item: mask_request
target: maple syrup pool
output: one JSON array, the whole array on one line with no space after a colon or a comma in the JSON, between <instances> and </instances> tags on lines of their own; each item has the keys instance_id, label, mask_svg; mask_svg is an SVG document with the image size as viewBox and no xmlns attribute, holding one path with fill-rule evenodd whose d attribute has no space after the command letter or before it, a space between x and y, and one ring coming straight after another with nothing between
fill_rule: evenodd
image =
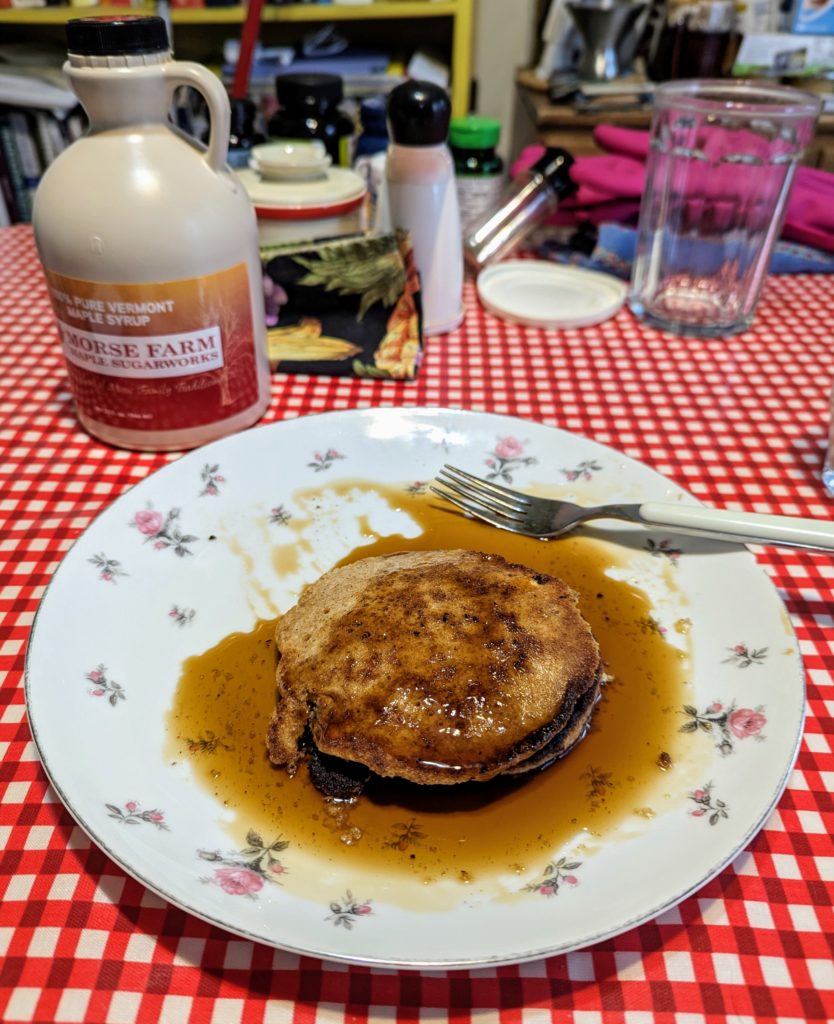
<instances>
[{"instance_id":1,"label":"maple syrup pool","mask_svg":"<svg viewBox=\"0 0 834 1024\"><path fill-rule=\"evenodd\" d=\"M270 842L280 837L320 860L431 882L443 878L470 882L491 874L524 873L572 839L591 846L613 829L656 815L681 788L679 710L688 701L687 656L663 637L644 593L605 574L610 567L624 564L624 553L612 543L577 535L547 543L507 533L451 513L435 498L374 486L393 508L404 511L423 528L418 538L368 535L368 543L354 550L343 562L408 549L464 548L494 553L565 580L580 594L580 607L598 639L610 681L605 686L587 735L562 761L523 780L424 788L380 779L353 805L325 800L311 785L304 768L292 779L268 762L264 740L275 697L274 620L260 622L250 633L230 635L208 651L185 661L168 719L167 755L172 762L189 759L194 775L235 818L234 835L241 840L252 827Z\"/></svg>"}]
</instances>

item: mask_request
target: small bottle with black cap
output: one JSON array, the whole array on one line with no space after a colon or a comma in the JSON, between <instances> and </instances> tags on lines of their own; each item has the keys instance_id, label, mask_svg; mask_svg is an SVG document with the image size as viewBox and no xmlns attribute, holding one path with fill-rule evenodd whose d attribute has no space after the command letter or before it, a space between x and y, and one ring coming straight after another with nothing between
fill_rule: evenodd
<instances>
[{"instance_id":1,"label":"small bottle with black cap","mask_svg":"<svg viewBox=\"0 0 834 1024\"><path fill-rule=\"evenodd\" d=\"M445 90L431 83L414 80L402 83L390 92L388 104L388 122L391 141L387 150L384 195L381 200L382 220L395 229L407 230L411 236L416 267L420 275L424 334L431 335L453 330L462 322L463 259L461 227L453 161L447 142L451 112L450 100Z\"/></svg>"},{"instance_id":2,"label":"small bottle with black cap","mask_svg":"<svg viewBox=\"0 0 834 1024\"><path fill-rule=\"evenodd\" d=\"M334 164L349 167L352 162L352 148L355 131L355 124L340 107L343 99L343 81L339 75L319 73L287 73L277 75L275 85L279 110L270 118L267 128L269 137L276 139L317 139L323 142Z\"/></svg>"},{"instance_id":3,"label":"small bottle with black cap","mask_svg":"<svg viewBox=\"0 0 834 1024\"><path fill-rule=\"evenodd\" d=\"M221 81L201 65L173 60L163 19L154 16L120 16L74 19L67 23L68 59L63 68L90 121L90 132L65 150L46 171L36 193L33 220L36 242L45 271L79 420L91 434L112 445L150 451L187 449L252 425L264 413L270 398L264 303L256 217L247 193L227 165L230 125L230 102ZM185 85L195 88L208 104L211 126L207 147L176 129L169 119L173 89Z\"/></svg>"}]
</instances>

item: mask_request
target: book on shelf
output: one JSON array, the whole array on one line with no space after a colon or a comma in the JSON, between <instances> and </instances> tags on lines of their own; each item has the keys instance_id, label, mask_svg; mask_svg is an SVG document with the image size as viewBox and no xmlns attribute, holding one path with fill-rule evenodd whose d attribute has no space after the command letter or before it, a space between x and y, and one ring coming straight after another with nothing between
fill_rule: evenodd
<instances>
[{"instance_id":1,"label":"book on shelf","mask_svg":"<svg viewBox=\"0 0 834 1024\"><path fill-rule=\"evenodd\" d=\"M68 86L60 66L56 67L48 64L28 63L15 64L0 61L0 105L27 108L38 108L55 111L68 111L77 106L78 100Z\"/></svg>"},{"instance_id":2,"label":"book on shelf","mask_svg":"<svg viewBox=\"0 0 834 1024\"><path fill-rule=\"evenodd\" d=\"M33 111L32 116L36 144L41 156L44 171L66 147L69 138L69 132L65 133L57 118L45 111Z\"/></svg>"},{"instance_id":3,"label":"book on shelf","mask_svg":"<svg viewBox=\"0 0 834 1024\"><path fill-rule=\"evenodd\" d=\"M30 212L34 194L40 181L44 168L42 158L35 141L35 128L33 115L20 110L11 110L8 115L8 120L17 150L22 174L22 184L28 195Z\"/></svg>"},{"instance_id":4,"label":"book on shelf","mask_svg":"<svg viewBox=\"0 0 834 1024\"><path fill-rule=\"evenodd\" d=\"M0 223L6 216L11 223L30 221L35 193L44 171L66 147L83 133L86 121L79 107L64 117L45 110L7 107L0 107L0 195L3 201L0 211Z\"/></svg>"},{"instance_id":5,"label":"book on shelf","mask_svg":"<svg viewBox=\"0 0 834 1024\"><path fill-rule=\"evenodd\" d=\"M3 154L2 148L0 145L0 225L4 226L19 221L20 217L17 208L11 176Z\"/></svg>"},{"instance_id":6,"label":"book on shelf","mask_svg":"<svg viewBox=\"0 0 834 1024\"><path fill-rule=\"evenodd\" d=\"M43 173L68 144L84 132L86 118L63 73L64 48L48 43L8 43L2 40L0 46L0 183L5 213L12 223L31 220L32 201Z\"/></svg>"},{"instance_id":7,"label":"book on shelf","mask_svg":"<svg viewBox=\"0 0 834 1024\"><path fill-rule=\"evenodd\" d=\"M15 131L7 113L0 114L0 153L4 166L4 173L8 177L12 195L13 208L12 221L31 221L32 197L27 186L22 161L18 147Z\"/></svg>"}]
</instances>

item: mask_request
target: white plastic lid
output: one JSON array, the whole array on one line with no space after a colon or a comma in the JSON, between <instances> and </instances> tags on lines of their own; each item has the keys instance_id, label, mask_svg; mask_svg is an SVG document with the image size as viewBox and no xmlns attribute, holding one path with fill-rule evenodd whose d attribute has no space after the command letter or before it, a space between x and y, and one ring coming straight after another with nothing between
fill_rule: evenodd
<instances>
[{"instance_id":1,"label":"white plastic lid","mask_svg":"<svg viewBox=\"0 0 834 1024\"><path fill-rule=\"evenodd\" d=\"M481 302L488 311L508 321L536 327L557 328L588 326L607 320L618 312L625 300L627 289L624 283L613 276L583 268L535 260L508 260L486 268L478 275L477 288Z\"/></svg>"}]
</instances>

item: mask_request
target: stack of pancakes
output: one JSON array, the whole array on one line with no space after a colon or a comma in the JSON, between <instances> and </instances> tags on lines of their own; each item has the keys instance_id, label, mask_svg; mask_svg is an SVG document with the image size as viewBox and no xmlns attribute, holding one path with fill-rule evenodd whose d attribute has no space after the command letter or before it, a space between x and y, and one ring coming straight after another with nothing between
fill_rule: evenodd
<instances>
[{"instance_id":1,"label":"stack of pancakes","mask_svg":"<svg viewBox=\"0 0 834 1024\"><path fill-rule=\"evenodd\" d=\"M293 774L307 757L315 785L332 796L355 796L373 774L425 785L479 782L543 768L565 754L584 734L599 693L602 671L598 645L578 606L576 593L559 579L475 550L405 552L368 558L331 571L305 589L298 603L277 622L277 701L267 737L270 760Z\"/></svg>"}]
</instances>

